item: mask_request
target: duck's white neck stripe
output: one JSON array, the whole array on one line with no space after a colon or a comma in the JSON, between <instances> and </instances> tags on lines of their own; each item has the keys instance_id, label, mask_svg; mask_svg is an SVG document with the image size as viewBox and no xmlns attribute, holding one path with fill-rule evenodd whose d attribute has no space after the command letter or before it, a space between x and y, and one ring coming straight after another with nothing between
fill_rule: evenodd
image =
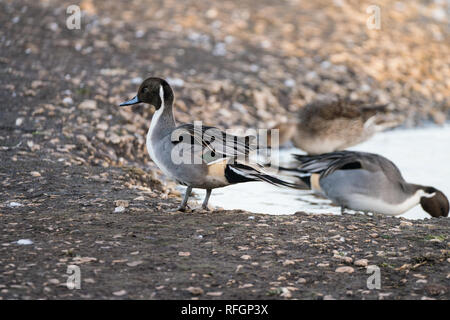
<instances>
[{"instance_id":1,"label":"duck's white neck stripe","mask_svg":"<svg viewBox=\"0 0 450 320\"><path fill-rule=\"evenodd\" d=\"M155 131L155 128L160 119L161 116L164 110L165 105L164 96L164 91L162 86L160 86L160 90L159 92L161 100L161 105L159 109L155 111L151 121L150 127L147 134L146 144L148 152L151 158L155 163L166 175L170 176L169 172L161 161L160 162L157 156L156 156L153 144L153 140L152 137Z\"/></svg>"},{"instance_id":2,"label":"duck's white neck stripe","mask_svg":"<svg viewBox=\"0 0 450 320\"><path fill-rule=\"evenodd\" d=\"M419 190L423 192L422 195L423 197L430 198L434 197L436 195L435 191L434 193L426 193L425 191L421 190Z\"/></svg>"},{"instance_id":3,"label":"duck's white neck stripe","mask_svg":"<svg viewBox=\"0 0 450 320\"><path fill-rule=\"evenodd\" d=\"M151 136L155 127L158 122L160 117L163 112L165 106L164 95L164 91L162 85L160 87L159 93L161 100L161 105L159 109L155 111L154 115L153 115L147 137L151 137Z\"/></svg>"},{"instance_id":4,"label":"duck's white neck stripe","mask_svg":"<svg viewBox=\"0 0 450 320\"><path fill-rule=\"evenodd\" d=\"M161 100L161 109L163 109L165 104L164 95L164 90L162 85L160 85L159 95Z\"/></svg>"}]
</instances>

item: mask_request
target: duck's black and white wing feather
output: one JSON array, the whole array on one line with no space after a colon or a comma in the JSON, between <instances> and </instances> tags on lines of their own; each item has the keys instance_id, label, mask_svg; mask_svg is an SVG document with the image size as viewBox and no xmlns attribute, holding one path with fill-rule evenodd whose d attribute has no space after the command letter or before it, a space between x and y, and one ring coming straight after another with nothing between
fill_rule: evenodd
<instances>
[{"instance_id":1,"label":"duck's black and white wing feather","mask_svg":"<svg viewBox=\"0 0 450 320\"><path fill-rule=\"evenodd\" d=\"M227 134L216 127L199 125L199 126L191 124L182 124L175 129L172 135L172 143L185 143L193 145L195 144L201 147L202 152L206 152L208 151L215 154L214 156L217 160L217 156L226 157L243 157L248 156L251 151L256 150L255 137L253 136L238 136Z\"/></svg>"}]
</instances>

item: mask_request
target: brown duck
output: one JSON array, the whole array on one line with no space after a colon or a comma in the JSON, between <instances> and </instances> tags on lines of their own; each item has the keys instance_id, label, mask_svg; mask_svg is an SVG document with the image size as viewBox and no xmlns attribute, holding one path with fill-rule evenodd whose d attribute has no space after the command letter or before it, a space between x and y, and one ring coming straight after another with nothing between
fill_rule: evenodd
<instances>
[{"instance_id":1,"label":"brown duck","mask_svg":"<svg viewBox=\"0 0 450 320\"><path fill-rule=\"evenodd\" d=\"M401 123L397 120L388 120L386 115L387 105L365 105L360 101L352 101L348 99L339 99L335 100L319 100L311 103L300 109L295 120L279 124L272 129L279 129L280 146L291 139L296 147L301 149L310 154L319 154L343 150L349 147L356 145L365 141L372 137L375 133L394 127Z\"/></svg>"}]
</instances>

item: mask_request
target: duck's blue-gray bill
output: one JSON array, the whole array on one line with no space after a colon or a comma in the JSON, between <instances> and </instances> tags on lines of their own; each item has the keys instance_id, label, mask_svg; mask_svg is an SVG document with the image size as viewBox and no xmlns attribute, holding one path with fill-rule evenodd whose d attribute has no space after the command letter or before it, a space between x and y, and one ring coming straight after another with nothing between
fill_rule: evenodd
<instances>
[{"instance_id":1,"label":"duck's blue-gray bill","mask_svg":"<svg viewBox=\"0 0 450 320\"><path fill-rule=\"evenodd\" d=\"M135 97L128 101L122 103L118 106L127 106L139 103L140 101L136 95Z\"/></svg>"}]
</instances>

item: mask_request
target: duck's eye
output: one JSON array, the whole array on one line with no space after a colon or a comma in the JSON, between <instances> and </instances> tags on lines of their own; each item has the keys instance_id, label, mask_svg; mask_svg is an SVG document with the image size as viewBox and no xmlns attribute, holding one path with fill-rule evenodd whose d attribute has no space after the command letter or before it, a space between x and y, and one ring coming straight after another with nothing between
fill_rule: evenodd
<instances>
[{"instance_id":1,"label":"duck's eye","mask_svg":"<svg viewBox=\"0 0 450 320\"><path fill-rule=\"evenodd\" d=\"M148 87L145 87L142 89L143 93L147 93L149 91Z\"/></svg>"}]
</instances>

